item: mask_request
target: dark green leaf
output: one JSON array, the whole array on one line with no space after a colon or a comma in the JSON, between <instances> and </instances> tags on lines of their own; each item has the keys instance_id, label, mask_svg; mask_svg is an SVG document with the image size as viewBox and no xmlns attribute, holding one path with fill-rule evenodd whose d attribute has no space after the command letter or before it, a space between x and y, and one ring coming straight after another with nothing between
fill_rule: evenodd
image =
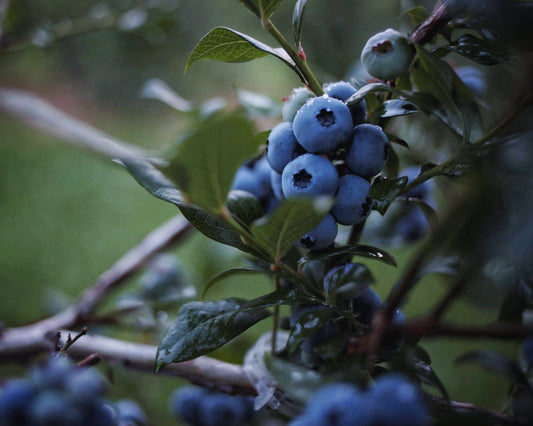
<instances>
[{"instance_id":1,"label":"dark green leaf","mask_svg":"<svg viewBox=\"0 0 533 426\"><path fill-rule=\"evenodd\" d=\"M417 26L424 22L429 16L429 15L424 6L417 6L403 12L401 16L408 15L409 15L411 22L414 26Z\"/></svg>"},{"instance_id":2,"label":"dark green leaf","mask_svg":"<svg viewBox=\"0 0 533 426\"><path fill-rule=\"evenodd\" d=\"M227 200L227 205L228 209L240 222L246 226L250 225L254 220L258 219L264 215L264 212L258 199L253 195L245 191L237 190L233 190L228 193Z\"/></svg>"},{"instance_id":3,"label":"dark green leaf","mask_svg":"<svg viewBox=\"0 0 533 426\"><path fill-rule=\"evenodd\" d=\"M243 312L247 310L257 310L282 305L291 305L313 303L320 303L316 298L307 295L294 286L289 288L283 288L279 289L255 299L251 300L244 304L239 308L238 312Z\"/></svg>"},{"instance_id":4,"label":"dark green leaf","mask_svg":"<svg viewBox=\"0 0 533 426\"><path fill-rule=\"evenodd\" d=\"M205 354L220 347L239 335L254 324L270 315L269 311L261 310L248 310L244 312L236 312L243 302L231 299L212 302L189 302L181 308L174 323L168 331L158 348L156 359L156 371L173 362L183 362Z\"/></svg>"},{"instance_id":5,"label":"dark green leaf","mask_svg":"<svg viewBox=\"0 0 533 426\"><path fill-rule=\"evenodd\" d=\"M312 336L325 326L327 322L335 318L339 317L339 312L336 310L326 306L327 305L322 305L321 307L304 313L297 319L288 340L287 347L290 354L295 353L303 342Z\"/></svg>"},{"instance_id":6,"label":"dark green leaf","mask_svg":"<svg viewBox=\"0 0 533 426\"><path fill-rule=\"evenodd\" d=\"M325 383L323 376L317 372L274 356L269 364L269 371L272 375L280 387L289 397L301 402L307 401L316 390Z\"/></svg>"},{"instance_id":7,"label":"dark green leaf","mask_svg":"<svg viewBox=\"0 0 533 426\"><path fill-rule=\"evenodd\" d=\"M265 56L269 54L281 60L295 70L295 64L283 49L271 47L247 35L226 27L216 27L203 37L191 53L186 63L185 70L198 61L206 59L217 60L227 62L245 62Z\"/></svg>"},{"instance_id":8,"label":"dark green leaf","mask_svg":"<svg viewBox=\"0 0 533 426\"><path fill-rule=\"evenodd\" d=\"M241 111L216 115L204 121L195 129L187 134L185 138L178 146L175 154L167 167L162 168L163 173L175 183L185 196L189 203L199 206L212 213L219 213L224 209L227 194L231 186L235 172L240 165L257 151L252 124Z\"/></svg>"},{"instance_id":9,"label":"dark green leaf","mask_svg":"<svg viewBox=\"0 0 533 426\"><path fill-rule=\"evenodd\" d=\"M396 177L399 172L399 165L400 163L399 158L396 152L392 146L389 146L388 158L384 167L383 171L385 176L390 178L391 177Z\"/></svg>"},{"instance_id":10,"label":"dark green leaf","mask_svg":"<svg viewBox=\"0 0 533 426\"><path fill-rule=\"evenodd\" d=\"M258 274L273 273L269 270L250 267L233 267L225 270L219 273L210 279L204 287L202 294L202 298L204 298L209 289L215 284L231 276L238 275L245 275Z\"/></svg>"},{"instance_id":11,"label":"dark green leaf","mask_svg":"<svg viewBox=\"0 0 533 426\"><path fill-rule=\"evenodd\" d=\"M326 303L335 306L343 307L343 302L356 298L363 294L365 290L375 282L374 278L369 269L365 265L357 263L351 263L348 268L344 267L336 268L332 273L328 274L328 279L326 289Z\"/></svg>"},{"instance_id":12,"label":"dark green leaf","mask_svg":"<svg viewBox=\"0 0 533 426\"><path fill-rule=\"evenodd\" d=\"M229 245L251 254L256 254L253 250L242 242L240 235L233 230L227 223L217 216L186 203L178 189L157 169L149 163L144 161L137 161L123 160L122 162L127 169L140 185L153 195L158 198L176 205L191 224L209 238L221 243Z\"/></svg>"},{"instance_id":13,"label":"dark green leaf","mask_svg":"<svg viewBox=\"0 0 533 426\"><path fill-rule=\"evenodd\" d=\"M413 367L417 376L422 382L439 390L443 397L449 400L449 396L446 389L441 381L429 364L424 362L420 360L414 360Z\"/></svg>"},{"instance_id":14,"label":"dark green leaf","mask_svg":"<svg viewBox=\"0 0 533 426\"><path fill-rule=\"evenodd\" d=\"M373 111L371 115L378 116L382 118L387 118L406 115L418 112L417 107L410 102L400 99L393 99L382 102L377 109Z\"/></svg>"},{"instance_id":15,"label":"dark green leaf","mask_svg":"<svg viewBox=\"0 0 533 426\"><path fill-rule=\"evenodd\" d=\"M260 18L261 17L260 10L258 6L256 1L252 0L239 0L242 4L258 17Z\"/></svg>"},{"instance_id":16,"label":"dark green leaf","mask_svg":"<svg viewBox=\"0 0 533 426\"><path fill-rule=\"evenodd\" d=\"M303 20L306 5L308 0L298 0L295 5L292 18L292 22L294 37L295 45L299 47L301 40L301 36Z\"/></svg>"},{"instance_id":17,"label":"dark green leaf","mask_svg":"<svg viewBox=\"0 0 533 426\"><path fill-rule=\"evenodd\" d=\"M258 0L262 14L263 18L270 18L279 6L282 1L283 0Z\"/></svg>"},{"instance_id":18,"label":"dark green leaf","mask_svg":"<svg viewBox=\"0 0 533 426\"><path fill-rule=\"evenodd\" d=\"M327 253L311 253L306 256L309 260L315 260L325 262L331 260L335 263L340 259L347 259L348 262L353 256L357 256L377 260L391 266L398 266L393 256L381 249L372 246L364 245L349 245L347 246L340 246L327 251Z\"/></svg>"},{"instance_id":19,"label":"dark green leaf","mask_svg":"<svg viewBox=\"0 0 533 426\"><path fill-rule=\"evenodd\" d=\"M507 45L494 41L496 40L482 39L477 37L472 34L464 34L456 41L450 44L449 49L482 65L495 65L501 63L508 63L511 59L511 53Z\"/></svg>"},{"instance_id":20,"label":"dark green leaf","mask_svg":"<svg viewBox=\"0 0 533 426\"><path fill-rule=\"evenodd\" d=\"M381 83L371 83L362 87L355 93L349 98L345 101L348 106L356 105L364 99L368 95L381 92L396 93L396 91L391 87Z\"/></svg>"},{"instance_id":21,"label":"dark green leaf","mask_svg":"<svg viewBox=\"0 0 533 426\"><path fill-rule=\"evenodd\" d=\"M370 196L374 202L374 209L383 215L387 210L389 206L399 194L408 181L407 177L404 176L393 179L389 179L383 178L375 180L370 190Z\"/></svg>"},{"instance_id":22,"label":"dark green leaf","mask_svg":"<svg viewBox=\"0 0 533 426\"><path fill-rule=\"evenodd\" d=\"M286 200L270 215L255 222L251 228L251 233L259 244L275 259L281 259L291 247L295 243L308 232L316 227L327 213L332 205L332 199L329 197L306 198L302 197Z\"/></svg>"},{"instance_id":23,"label":"dark green leaf","mask_svg":"<svg viewBox=\"0 0 533 426\"><path fill-rule=\"evenodd\" d=\"M385 132L388 138L389 142L397 144L405 148L410 149L410 148L407 142L399 137L389 132Z\"/></svg>"},{"instance_id":24,"label":"dark green leaf","mask_svg":"<svg viewBox=\"0 0 533 426\"><path fill-rule=\"evenodd\" d=\"M478 364L489 370L499 374L515 383L520 384L528 388L529 388L529 383L527 378L517 363L512 359L497 352L489 350L476 350L464 354L455 360L456 363L460 364L468 362Z\"/></svg>"}]
</instances>

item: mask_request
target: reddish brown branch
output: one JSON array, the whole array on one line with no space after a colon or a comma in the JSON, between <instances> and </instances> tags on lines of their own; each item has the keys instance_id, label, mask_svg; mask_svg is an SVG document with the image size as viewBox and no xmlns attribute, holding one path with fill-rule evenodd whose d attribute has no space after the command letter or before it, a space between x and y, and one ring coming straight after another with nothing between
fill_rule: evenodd
<instances>
[{"instance_id":1,"label":"reddish brown branch","mask_svg":"<svg viewBox=\"0 0 533 426\"><path fill-rule=\"evenodd\" d=\"M411 40L416 43L423 44L430 42L437 33L448 24L452 17L448 12L445 5L443 4L433 12L431 16L427 18L424 22L414 29L410 36Z\"/></svg>"}]
</instances>

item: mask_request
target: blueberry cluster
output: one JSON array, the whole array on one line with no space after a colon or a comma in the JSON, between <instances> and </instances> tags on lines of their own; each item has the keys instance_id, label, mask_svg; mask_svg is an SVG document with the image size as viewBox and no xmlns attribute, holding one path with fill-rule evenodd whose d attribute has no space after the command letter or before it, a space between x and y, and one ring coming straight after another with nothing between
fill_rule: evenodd
<instances>
[{"instance_id":1,"label":"blueberry cluster","mask_svg":"<svg viewBox=\"0 0 533 426\"><path fill-rule=\"evenodd\" d=\"M396 426L421 426L429 424L429 413L419 389L404 376L396 373L390 373L379 377L372 388L363 392L351 384L339 383L326 385L318 389L309 400L302 415L291 422L290 426L375 426L379 425Z\"/></svg>"},{"instance_id":2,"label":"blueberry cluster","mask_svg":"<svg viewBox=\"0 0 533 426\"><path fill-rule=\"evenodd\" d=\"M339 321L332 317L306 338L301 345L301 359L303 363L311 367L317 367L323 361L318 347L334 341L342 353L343 344L350 336L350 323ZM366 288L361 294L359 290L354 298L350 293L350 285L349 278L345 278L339 290L340 301L336 301L340 308L345 309L350 306L353 314L358 323L367 328L371 327L374 314L385 305L379 296L372 288ZM312 312L316 312L332 308L326 304L302 304L295 307L292 312L289 321L290 329L300 331L316 321L315 314L305 315ZM334 282L349 276L358 265L354 263L348 263L343 265L335 266L326 273L323 279L324 292L330 293ZM402 340L395 337L383 347L381 355L385 357L399 348ZM393 313L392 322L396 324L405 322L405 317L401 310L397 308ZM357 287L352 285L352 289Z\"/></svg>"},{"instance_id":3,"label":"blueberry cluster","mask_svg":"<svg viewBox=\"0 0 533 426\"><path fill-rule=\"evenodd\" d=\"M104 398L105 388L105 381L96 369L78 367L64 357L52 358L46 363L32 370L27 378L9 380L0 387L0 425L5 426L89 426L94 425L109 426L118 424L116 414Z\"/></svg>"},{"instance_id":4,"label":"blueberry cluster","mask_svg":"<svg viewBox=\"0 0 533 426\"><path fill-rule=\"evenodd\" d=\"M170 399L170 410L175 416L192 426L241 426L249 424L252 421L254 412L253 407L253 397L233 396L227 394L216 392L199 387L191 386L186 386L178 389L173 393Z\"/></svg>"},{"instance_id":5,"label":"blueberry cluster","mask_svg":"<svg viewBox=\"0 0 533 426\"><path fill-rule=\"evenodd\" d=\"M310 249L323 249L333 244L338 231L338 224L355 225L365 220L373 205L369 196L370 180L381 171L387 159L389 146L388 138L379 126L363 123L365 116L365 102L348 107L345 101L357 91L350 83L341 81L324 85L325 95L316 97L306 88L296 88L284 105L283 112L284 121L273 128L268 138L266 157L241 167L237 172L232 188L250 192L260 200L264 207L282 200L303 196L335 196L335 202L330 212L317 227L299 240L299 246ZM274 202L268 200L269 188L274 197Z\"/></svg>"}]
</instances>

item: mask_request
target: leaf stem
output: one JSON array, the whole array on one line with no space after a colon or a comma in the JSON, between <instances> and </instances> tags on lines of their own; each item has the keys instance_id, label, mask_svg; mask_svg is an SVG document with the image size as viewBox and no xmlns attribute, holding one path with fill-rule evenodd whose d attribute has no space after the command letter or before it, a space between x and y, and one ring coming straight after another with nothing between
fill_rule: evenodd
<instances>
[{"instance_id":1,"label":"leaf stem","mask_svg":"<svg viewBox=\"0 0 533 426\"><path fill-rule=\"evenodd\" d=\"M274 308L273 320L273 324L271 343L271 351L272 355L275 355L276 351L277 343L277 332L279 320L280 305L276 305ZM277 291L281 288L281 279L278 275L275 278L275 285Z\"/></svg>"},{"instance_id":2,"label":"leaf stem","mask_svg":"<svg viewBox=\"0 0 533 426\"><path fill-rule=\"evenodd\" d=\"M262 21L263 28L271 34L295 63L298 69L299 69L306 81L305 82L314 93L318 96L320 96L324 94L321 84L311 70L306 60L295 51L271 20L267 18Z\"/></svg>"}]
</instances>

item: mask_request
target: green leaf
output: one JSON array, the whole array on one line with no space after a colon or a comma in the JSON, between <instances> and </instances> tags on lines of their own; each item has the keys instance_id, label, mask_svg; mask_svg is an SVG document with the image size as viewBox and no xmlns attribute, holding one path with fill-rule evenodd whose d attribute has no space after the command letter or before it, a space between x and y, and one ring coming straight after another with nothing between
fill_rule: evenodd
<instances>
[{"instance_id":1,"label":"green leaf","mask_svg":"<svg viewBox=\"0 0 533 426\"><path fill-rule=\"evenodd\" d=\"M312 336L327 324L327 322L339 317L339 312L335 309L322 304L319 308L303 313L300 317L296 319L295 324L290 335L287 343L287 347L289 354L295 353L303 342Z\"/></svg>"},{"instance_id":2,"label":"green leaf","mask_svg":"<svg viewBox=\"0 0 533 426\"><path fill-rule=\"evenodd\" d=\"M244 275L259 274L272 273L270 270L251 267L234 267L225 270L217 274L208 281L204 287L202 294L202 298L204 298L210 288L215 284L231 276L238 275Z\"/></svg>"},{"instance_id":3,"label":"green leaf","mask_svg":"<svg viewBox=\"0 0 533 426\"><path fill-rule=\"evenodd\" d=\"M251 233L259 244L271 255L273 259L281 259L294 244L304 235L316 227L328 212L332 204L333 200L329 197L316 197L314 198L300 197L284 201L272 214L255 222L251 228Z\"/></svg>"},{"instance_id":4,"label":"green leaf","mask_svg":"<svg viewBox=\"0 0 533 426\"><path fill-rule=\"evenodd\" d=\"M191 205L186 203L180 191L157 169L149 163L145 161L140 161L122 160L122 163L139 184L154 196L160 199L171 203L177 206L185 217L192 225L209 238L221 243L229 245L251 254L257 255L257 253L248 246L244 244L239 234L234 231L227 223L217 216Z\"/></svg>"},{"instance_id":5,"label":"green leaf","mask_svg":"<svg viewBox=\"0 0 533 426\"><path fill-rule=\"evenodd\" d=\"M320 373L301 366L278 357L272 357L269 367L269 370L281 389L291 398L301 402L307 401L316 390L325 383L324 377Z\"/></svg>"},{"instance_id":6,"label":"green leaf","mask_svg":"<svg viewBox=\"0 0 533 426\"><path fill-rule=\"evenodd\" d=\"M455 363L460 364L468 362L478 364L489 370L499 374L515 383L522 385L528 388L530 387L528 380L518 364L512 359L497 352L489 350L478 350L474 351L468 352L455 359Z\"/></svg>"},{"instance_id":7,"label":"green leaf","mask_svg":"<svg viewBox=\"0 0 533 426\"><path fill-rule=\"evenodd\" d=\"M345 301L351 300L362 295L369 286L373 285L375 281L369 269L365 265L357 263L351 263L348 268L343 267L335 269L328 277L326 292L326 303L342 308Z\"/></svg>"},{"instance_id":8,"label":"green leaf","mask_svg":"<svg viewBox=\"0 0 533 426\"><path fill-rule=\"evenodd\" d=\"M390 205L398 195L406 184L407 184L408 178L404 176L393 179L380 178L375 180L370 189L370 196L374 202L374 209L383 215L387 210Z\"/></svg>"},{"instance_id":9,"label":"green leaf","mask_svg":"<svg viewBox=\"0 0 533 426\"><path fill-rule=\"evenodd\" d=\"M424 6L417 6L402 12L401 16L409 15L411 22L414 26L417 26L424 22L429 16L429 15Z\"/></svg>"},{"instance_id":10,"label":"green leaf","mask_svg":"<svg viewBox=\"0 0 533 426\"><path fill-rule=\"evenodd\" d=\"M214 302L191 302L184 305L180 310L177 318L166 334L158 348L156 359L156 372L167 364L186 361L208 353L220 347L242 333L254 324L270 315L269 311L261 310L248 310L244 312L236 312L243 302L233 299L227 299Z\"/></svg>"},{"instance_id":11,"label":"green leaf","mask_svg":"<svg viewBox=\"0 0 533 426\"><path fill-rule=\"evenodd\" d=\"M422 382L439 390L443 397L449 400L449 396L445 387L439 378L429 364L420 360L414 360L413 365L414 370L416 375Z\"/></svg>"},{"instance_id":12,"label":"green leaf","mask_svg":"<svg viewBox=\"0 0 533 426\"><path fill-rule=\"evenodd\" d=\"M479 38L471 34L464 34L457 40L449 45L449 50L450 50L459 54L482 65L495 65L501 63L508 63L511 59L511 53L508 46L493 40Z\"/></svg>"},{"instance_id":13,"label":"green leaf","mask_svg":"<svg viewBox=\"0 0 533 426\"><path fill-rule=\"evenodd\" d=\"M382 92L393 93L393 94L397 92L391 87L381 83L370 83L360 88L360 89L345 101L348 106L356 105L360 102L367 96L371 94Z\"/></svg>"},{"instance_id":14,"label":"green leaf","mask_svg":"<svg viewBox=\"0 0 533 426\"><path fill-rule=\"evenodd\" d=\"M400 99L394 99L388 100L380 104L378 108L371 113L372 116L377 116L383 118L387 118L406 115L418 112L417 107L410 102Z\"/></svg>"},{"instance_id":15,"label":"green leaf","mask_svg":"<svg viewBox=\"0 0 533 426\"><path fill-rule=\"evenodd\" d=\"M385 165L383 169L384 175L387 177L395 177L398 175L400 162L398 155L393 147L389 146L388 158Z\"/></svg>"},{"instance_id":16,"label":"green leaf","mask_svg":"<svg viewBox=\"0 0 533 426\"><path fill-rule=\"evenodd\" d=\"M182 192L189 203L203 208L209 212L218 213L223 210L226 202L226 197L233 181L235 171L249 158L255 154L257 150L252 124L241 111L219 114L204 121L195 129L189 132L177 147L176 152L169 165L161 169L163 173L175 183Z\"/></svg>"},{"instance_id":17,"label":"green leaf","mask_svg":"<svg viewBox=\"0 0 533 426\"><path fill-rule=\"evenodd\" d=\"M243 312L249 310L255 310L278 306L281 305L290 305L314 303L319 303L319 300L302 292L301 290L295 287L290 287L288 288L283 288L279 289L255 299L249 301L240 307L237 312Z\"/></svg>"},{"instance_id":18,"label":"green leaf","mask_svg":"<svg viewBox=\"0 0 533 426\"><path fill-rule=\"evenodd\" d=\"M428 204L424 201L420 199L414 198L409 198L409 202L415 203L421 210L429 224L432 229L436 227L438 223L438 216L435 210Z\"/></svg>"},{"instance_id":19,"label":"green leaf","mask_svg":"<svg viewBox=\"0 0 533 426\"><path fill-rule=\"evenodd\" d=\"M435 55L428 52L420 46L415 45L418 57L418 61L413 68L411 75L413 82L422 93L415 94L407 99L428 113L433 113L451 129L466 141L477 140L483 134L479 109L471 92L455 73L449 64Z\"/></svg>"},{"instance_id":20,"label":"green leaf","mask_svg":"<svg viewBox=\"0 0 533 426\"><path fill-rule=\"evenodd\" d=\"M273 48L247 35L226 27L216 27L203 37L190 54L185 67L186 72L191 65L201 60L208 59L234 63L241 62L245 62L265 56L269 54L279 59L288 65L293 69L297 69L294 63L282 48Z\"/></svg>"},{"instance_id":21,"label":"green leaf","mask_svg":"<svg viewBox=\"0 0 533 426\"><path fill-rule=\"evenodd\" d=\"M337 259L346 258L348 262L353 256L357 256L380 261L388 265L397 267L397 263L392 255L382 249L367 245L350 245L346 246L340 246L327 251L327 253L311 253L306 256L309 260L315 260L328 261L333 260L333 263L337 263Z\"/></svg>"},{"instance_id":22,"label":"green leaf","mask_svg":"<svg viewBox=\"0 0 533 426\"><path fill-rule=\"evenodd\" d=\"M294 36L295 45L300 47L301 40L301 36L303 21L304 14L306 5L308 0L298 0L294 8L292 19L293 32Z\"/></svg>"},{"instance_id":23,"label":"green leaf","mask_svg":"<svg viewBox=\"0 0 533 426\"><path fill-rule=\"evenodd\" d=\"M282 1L283 0L258 0L260 7L261 12L262 10L262 15L264 19L269 18L272 16L279 6Z\"/></svg>"},{"instance_id":24,"label":"green leaf","mask_svg":"<svg viewBox=\"0 0 533 426\"><path fill-rule=\"evenodd\" d=\"M264 215L264 212L259 200L253 195L248 192L240 190L232 190L228 193L227 200L227 206L232 215L245 226L250 225L254 220L258 219Z\"/></svg>"},{"instance_id":25,"label":"green leaf","mask_svg":"<svg viewBox=\"0 0 533 426\"><path fill-rule=\"evenodd\" d=\"M242 4L258 17L260 18L261 16L260 10L258 6L256 1L252 0L239 0Z\"/></svg>"},{"instance_id":26,"label":"green leaf","mask_svg":"<svg viewBox=\"0 0 533 426\"><path fill-rule=\"evenodd\" d=\"M389 132L385 132L388 138L389 142L397 144L405 148L410 149L410 148L407 142L401 138Z\"/></svg>"}]
</instances>

